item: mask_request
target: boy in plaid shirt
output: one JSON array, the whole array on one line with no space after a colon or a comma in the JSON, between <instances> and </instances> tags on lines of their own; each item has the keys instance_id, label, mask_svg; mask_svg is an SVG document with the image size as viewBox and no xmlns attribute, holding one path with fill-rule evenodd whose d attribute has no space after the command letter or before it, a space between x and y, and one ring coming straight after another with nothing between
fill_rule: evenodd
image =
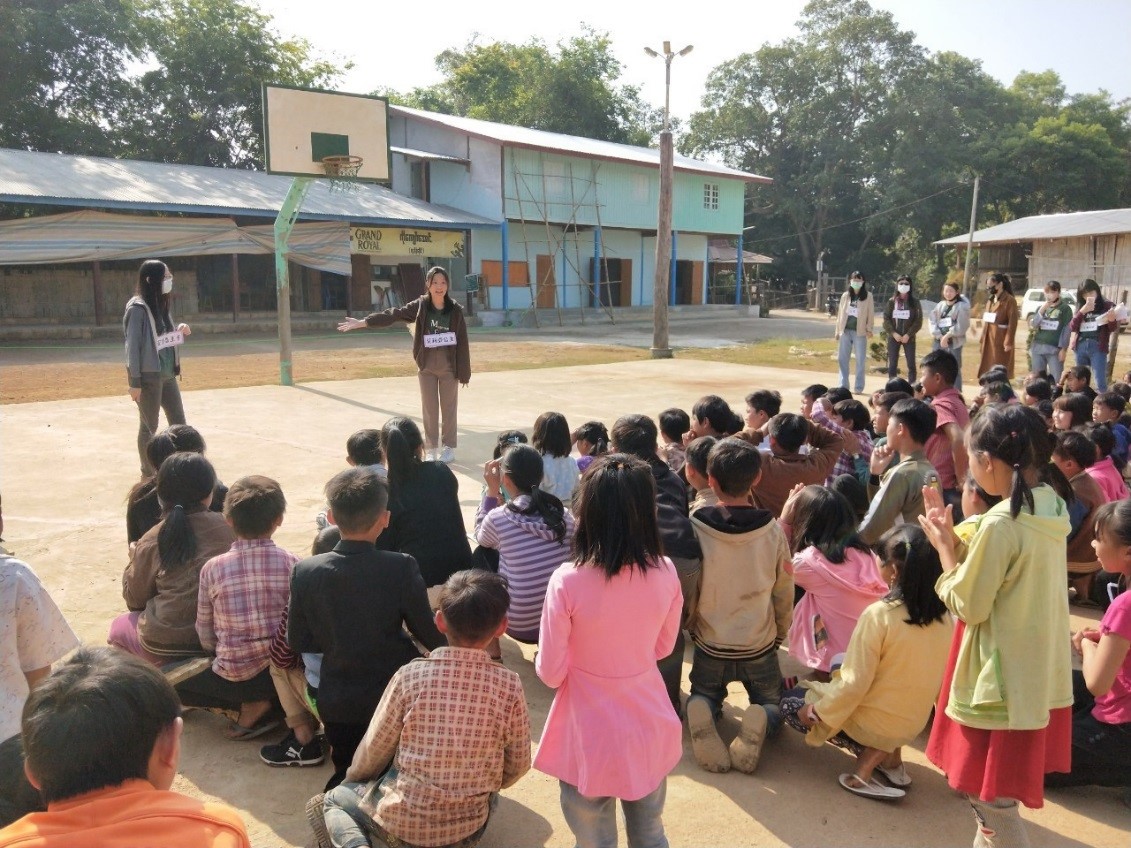
<instances>
[{"instance_id":1,"label":"boy in plaid shirt","mask_svg":"<svg viewBox=\"0 0 1131 848\"><path fill-rule=\"evenodd\" d=\"M431 846L470 848L478 844L486 828L495 794L512 785L530 768L530 722L520 677L486 655L486 646L506 631L509 596L504 578L486 571L470 570L452 574L443 589L435 623L450 643L402 667L390 681L342 784L329 791L323 802L324 823L318 815L310 815L321 847L360 848L370 845L369 834L392 848Z\"/></svg>"},{"instance_id":2,"label":"boy in plaid shirt","mask_svg":"<svg viewBox=\"0 0 1131 848\"><path fill-rule=\"evenodd\" d=\"M224 515L238 537L228 552L208 560L200 571L196 627L202 646L216 656L209 668L177 685L177 691L185 706L238 708L240 717L229 726L228 737L234 739L252 739L279 726L268 717L277 698L270 673L270 642L289 600L289 580L297 557L275 545L271 538L281 524L287 503L278 482L263 476L247 476L232 484L225 499Z\"/></svg>"}]
</instances>

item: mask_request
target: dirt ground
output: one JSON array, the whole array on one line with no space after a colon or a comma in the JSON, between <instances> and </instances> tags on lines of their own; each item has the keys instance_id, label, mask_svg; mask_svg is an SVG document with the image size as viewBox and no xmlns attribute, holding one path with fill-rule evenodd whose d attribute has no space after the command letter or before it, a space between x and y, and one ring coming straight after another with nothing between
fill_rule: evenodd
<instances>
[{"instance_id":1,"label":"dirt ground","mask_svg":"<svg viewBox=\"0 0 1131 848\"><path fill-rule=\"evenodd\" d=\"M83 386L94 385L93 365L117 371L102 394L26 403L5 402L0 420L6 546L34 567L84 642L103 643L110 619L123 610L119 580L125 563L124 496L136 478L136 410L124 394L120 360L107 356L105 361L69 369ZM768 747L757 774L712 775L697 769L685 735L685 756L669 779L665 823L672 846L966 845L974 836L970 810L922 756L923 736L905 754L914 784L907 798L892 806L856 798L840 788L835 779L851 762L835 748L808 749L800 735L786 729ZM278 478L288 498L288 515L276 541L299 553L309 549L324 482L344 465L344 440L355 429L378 426L394 415L420 416L417 383L413 376L307 382L295 387L198 388L208 357L196 354L186 363L185 406L189 419L207 438L210 457L225 482L253 472ZM538 413L554 408L575 424L591 418L610 422L627 411L654 414L671 404L687 408L701 395L714 391L741 408L743 396L756 387L777 388L791 409L813 372L678 359L489 372L478 367L469 389L461 390L457 473L464 516L469 527L482 490L481 470L499 431L513 427L529 429ZM302 812L305 800L320 790L330 768L271 770L257 760L260 741L226 742L220 717L194 711L187 716L184 751L176 788L197 796L222 800L240 809L257 848L308 845L310 837ZM1024 812L1034 846L1127 846L1131 815L1115 789L1090 788L1052 791L1043 810ZM552 779L533 771L505 793L482 844L487 848L572 845ZM82 353L79 347L51 362L5 361L0 368L0 388L7 398L17 384L51 386L55 399L68 392L59 377ZM530 705L536 745L553 695L532 673L533 648L504 640L504 661L521 676ZM732 736L745 698L735 687L728 706L723 736ZM355 352L326 353L326 368L353 369ZM245 366L217 354L216 373L232 374ZM1092 611L1073 608L1074 628L1098 617ZM513 349L506 357L531 357L538 352Z\"/></svg>"}]
</instances>

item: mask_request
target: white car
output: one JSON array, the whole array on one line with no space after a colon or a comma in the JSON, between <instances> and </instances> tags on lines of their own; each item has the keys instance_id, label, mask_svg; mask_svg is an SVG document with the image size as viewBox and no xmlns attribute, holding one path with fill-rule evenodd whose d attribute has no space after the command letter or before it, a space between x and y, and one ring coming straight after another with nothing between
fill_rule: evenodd
<instances>
[{"instance_id":1,"label":"white car","mask_svg":"<svg viewBox=\"0 0 1131 848\"><path fill-rule=\"evenodd\" d=\"M1043 288L1029 288L1023 298L1020 311L1020 318L1026 319L1038 310L1046 300ZM1075 311L1076 305L1076 289L1061 289L1061 299Z\"/></svg>"}]
</instances>

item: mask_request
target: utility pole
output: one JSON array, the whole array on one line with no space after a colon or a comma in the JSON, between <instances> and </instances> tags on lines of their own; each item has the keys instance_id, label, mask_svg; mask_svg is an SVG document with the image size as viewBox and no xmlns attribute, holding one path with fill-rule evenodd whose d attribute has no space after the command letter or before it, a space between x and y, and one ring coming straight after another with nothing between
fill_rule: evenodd
<instances>
[{"instance_id":1,"label":"utility pole","mask_svg":"<svg viewBox=\"0 0 1131 848\"><path fill-rule=\"evenodd\" d=\"M962 293L966 297L970 283L972 260L973 240L976 223L976 217L980 183L980 175L975 174L969 229Z\"/></svg>"},{"instance_id":2,"label":"utility pole","mask_svg":"<svg viewBox=\"0 0 1131 848\"><path fill-rule=\"evenodd\" d=\"M647 55L658 58L663 57L665 64L665 100L663 129L660 136L660 172L653 300L653 343L651 349L651 358L672 358L673 354L669 344L669 332L668 309L670 266L672 262L672 201L674 156L672 136L670 128L670 77L672 60L677 56L685 56L693 50L691 44L677 52L672 52L669 41L664 41L662 54L648 47L643 48Z\"/></svg>"}]
</instances>

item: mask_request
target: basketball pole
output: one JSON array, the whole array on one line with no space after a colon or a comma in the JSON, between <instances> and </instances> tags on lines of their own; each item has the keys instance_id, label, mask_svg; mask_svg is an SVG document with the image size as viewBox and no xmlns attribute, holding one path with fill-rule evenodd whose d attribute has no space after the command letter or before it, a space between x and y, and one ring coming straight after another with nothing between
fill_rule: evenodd
<instances>
[{"instance_id":1,"label":"basketball pole","mask_svg":"<svg viewBox=\"0 0 1131 848\"><path fill-rule=\"evenodd\" d=\"M306 177L296 177L292 182L274 223L275 260L277 283L277 309L280 350L280 385L293 386L289 263L287 257L288 241L306 195L313 180Z\"/></svg>"}]
</instances>

